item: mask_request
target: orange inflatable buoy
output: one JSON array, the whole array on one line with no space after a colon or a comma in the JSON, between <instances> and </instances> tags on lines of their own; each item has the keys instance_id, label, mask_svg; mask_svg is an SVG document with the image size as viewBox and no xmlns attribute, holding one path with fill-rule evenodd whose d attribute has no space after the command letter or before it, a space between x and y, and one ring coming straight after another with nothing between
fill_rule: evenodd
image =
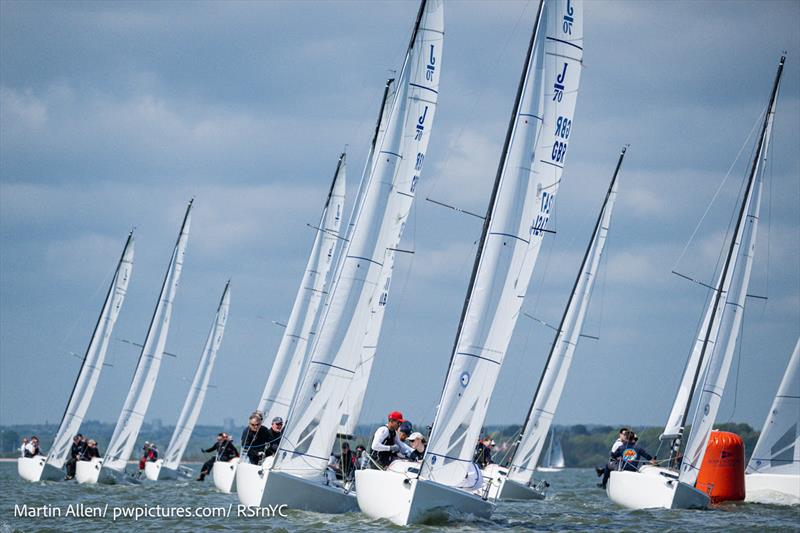
<instances>
[{"instance_id":1,"label":"orange inflatable buoy","mask_svg":"<svg viewBox=\"0 0 800 533\"><path fill-rule=\"evenodd\" d=\"M709 494L712 503L717 503L725 501L740 501L745 499L745 466L744 461L745 453L743 440L736 434L729 432L715 430L710 433L708 445L701 466L695 486L698 489Z\"/></svg>"}]
</instances>

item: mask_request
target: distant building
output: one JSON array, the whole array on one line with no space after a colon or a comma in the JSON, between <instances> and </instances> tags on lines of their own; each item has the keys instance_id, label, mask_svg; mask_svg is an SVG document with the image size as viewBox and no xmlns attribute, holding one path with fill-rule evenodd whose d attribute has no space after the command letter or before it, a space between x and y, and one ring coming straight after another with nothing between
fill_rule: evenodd
<instances>
[{"instance_id":1,"label":"distant building","mask_svg":"<svg viewBox=\"0 0 800 533\"><path fill-rule=\"evenodd\" d=\"M227 418L224 418L223 426L223 430L227 433L232 433L235 431L236 427L234 419L230 417L225 417Z\"/></svg>"},{"instance_id":2,"label":"distant building","mask_svg":"<svg viewBox=\"0 0 800 533\"><path fill-rule=\"evenodd\" d=\"M158 418L154 418L151 424L151 429L155 432L161 431L163 427L162 419Z\"/></svg>"}]
</instances>

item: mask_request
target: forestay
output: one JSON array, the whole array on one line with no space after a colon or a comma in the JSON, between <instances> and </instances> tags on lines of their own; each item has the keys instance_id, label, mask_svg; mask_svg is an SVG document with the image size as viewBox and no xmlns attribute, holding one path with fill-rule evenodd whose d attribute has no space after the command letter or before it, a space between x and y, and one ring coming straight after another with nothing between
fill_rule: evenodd
<instances>
[{"instance_id":1,"label":"forestay","mask_svg":"<svg viewBox=\"0 0 800 533\"><path fill-rule=\"evenodd\" d=\"M355 430L356 423L359 418L365 392L367 387L379 335L381 328L369 327L364 339L360 361L356 368L350 385L346 395L339 409L342 414L338 433L345 435L351 435ZM351 217L352 222L349 226L347 240L351 238L356 214L363 198L364 184L368 182L373 165L375 147L381 145L396 92L396 85L393 79L389 79L386 85L378 120L359 188L359 195ZM373 297L372 304L374 313L384 309L386 305L379 305ZM391 260L394 256L393 252L386 261L389 266L388 271L391 272ZM378 325L382 322L382 317L377 320ZM376 324L372 320L369 325Z\"/></svg>"},{"instance_id":2,"label":"forestay","mask_svg":"<svg viewBox=\"0 0 800 533\"><path fill-rule=\"evenodd\" d=\"M758 473L800 476L800 433L797 429L800 425L800 339L798 339L773 403L747 467L747 474Z\"/></svg>"},{"instance_id":3,"label":"forestay","mask_svg":"<svg viewBox=\"0 0 800 533\"><path fill-rule=\"evenodd\" d=\"M767 155L775 109L777 91L783 64L782 58L752 168L745 191L739 215L721 277L721 282L717 285L711 305L713 309L705 336L701 362L705 367L705 373L691 426L691 433L685 450L680 472L680 481L689 485L694 485L705 453L709 435L713 427L732 361L741 324L752 267L754 249L756 242L762 184L763 163ZM702 359L707 359L707 363L702 363Z\"/></svg>"},{"instance_id":4,"label":"forestay","mask_svg":"<svg viewBox=\"0 0 800 533\"><path fill-rule=\"evenodd\" d=\"M402 234L423 164L437 103L443 36L443 6L441 0L423 0L386 124L386 130L374 155L374 163L364 189L363 200L355 217L352 235L343 252L342 263L313 345L311 359L290 411L289 422L274 468L304 478L316 478L325 470L338 428L351 423L340 410L363 355L366 334L369 328L380 328L380 316L373 313L373 302L387 302L386 273L383 269L391 264L392 256Z\"/></svg>"},{"instance_id":5,"label":"forestay","mask_svg":"<svg viewBox=\"0 0 800 533\"><path fill-rule=\"evenodd\" d=\"M164 468L177 469L188 444L202 407L219 348L222 340L228 316L230 304L229 281L225 287L210 331L208 336L191 385L165 455L163 464Z\"/></svg>"},{"instance_id":6,"label":"forestay","mask_svg":"<svg viewBox=\"0 0 800 533\"><path fill-rule=\"evenodd\" d=\"M540 4L505 143L453 352L449 369L421 475L449 485L461 484L469 467L491 395L526 293L560 181L568 146L582 65L583 21L581 1L549 0Z\"/></svg>"},{"instance_id":7,"label":"forestay","mask_svg":"<svg viewBox=\"0 0 800 533\"><path fill-rule=\"evenodd\" d=\"M306 360L310 336L319 315L320 306L325 296L331 267L340 239L339 234L345 199L346 179L346 156L343 152L338 161L317 229L315 238L299 289L258 407L268 420L278 416L285 419L288 415L289 407Z\"/></svg>"},{"instance_id":8,"label":"forestay","mask_svg":"<svg viewBox=\"0 0 800 533\"><path fill-rule=\"evenodd\" d=\"M625 154L624 147L621 153L599 217L595 226L578 275L551 349L548 359L522 432L517 449L512 458L508 478L526 485L531 482L549 430L564 388L575 350L580 336L610 225L613 208L617 197L618 184L617 176Z\"/></svg>"},{"instance_id":9,"label":"forestay","mask_svg":"<svg viewBox=\"0 0 800 533\"><path fill-rule=\"evenodd\" d=\"M111 335L125 297L133 265L134 251L133 232L128 237L107 294L100 314L60 425L46 462L56 468L63 467L71 448L73 437L77 434L93 396L103 366Z\"/></svg>"},{"instance_id":10,"label":"forestay","mask_svg":"<svg viewBox=\"0 0 800 533\"><path fill-rule=\"evenodd\" d=\"M174 299L182 269L191 218L192 201L190 201L168 267L130 388L103 461L103 467L122 472L132 452L153 393L166 343Z\"/></svg>"}]
</instances>

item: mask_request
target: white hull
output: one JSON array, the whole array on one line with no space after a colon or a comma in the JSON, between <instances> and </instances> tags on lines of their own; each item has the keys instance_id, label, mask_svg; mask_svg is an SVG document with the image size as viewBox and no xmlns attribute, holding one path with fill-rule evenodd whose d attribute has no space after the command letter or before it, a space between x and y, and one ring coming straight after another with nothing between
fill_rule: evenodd
<instances>
[{"instance_id":1,"label":"white hull","mask_svg":"<svg viewBox=\"0 0 800 533\"><path fill-rule=\"evenodd\" d=\"M249 507L257 507L261 505L262 498L271 466L274 458L272 457L266 459L262 465L256 465L248 463L238 465L235 482L236 490L240 503Z\"/></svg>"},{"instance_id":2,"label":"white hull","mask_svg":"<svg viewBox=\"0 0 800 533\"><path fill-rule=\"evenodd\" d=\"M332 514L358 511L358 505L354 494L334 485L326 485L294 476L278 471L271 471L267 477L261 501L261 506L265 507L269 505L287 505L289 509L295 509Z\"/></svg>"},{"instance_id":3,"label":"white hull","mask_svg":"<svg viewBox=\"0 0 800 533\"><path fill-rule=\"evenodd\" d=\"M706 509L710 502L708 495L684 483L679 482L675 472L664 468L653 466L642 466L639 472L629 471L612 471L606 489L608 497L616 504L632 509L662 508L671 509Z\"/></svg>"},{"instance_id":4,"label":"white hull","mask_svg":"<svg viewBox=\"0 0 800 533\"><path fill-rule=\"evenodd\" d=\"M240 459L236 458L228 462L215 461L212 468L211 475L216 489L224 493L230 493L236 490L236 487L234 483Z\"/></svg>"},{"instance_id":5,"label":"white hull","mask_svg":"<svg viewBox=\"0 0 800 533\"><path fill-rule=\"evenodd\" d=\"M487 499L491 501L504 500L543 500L546 495L546 491L536 486L532 487L507 479L508 469L495 464L489 464L481 471L485 481L484 488L477 492L478 495L486 495Z\"/></svg>"},{"instance_id":6,"label":"white hull","mask_svg":"<svg viewBox=\"0 0 800 533\"><path fill-rule=\"evenodd\" d=\"M357 470L355 476L358 490L356 495L360 509L370 518L383 518L401 526L456 516L471 515L482 518L489 518L493 510L493 505L475 494L427 480L416 478L416 474L387 470Z\"/></svg>"},{"instance_id":7,"label":"white hull","mask_svg":"<svg viewBox=\"0 0 800 533\"><path fill-rule=\"evenodd\" d=\"M800 476L793 475L770 474L762 473L745 474L745 484L746 492L745 501L747 502L782 505L793 505L800 504Z\"/></svg>"},{"instance_id":8,"label":"white hull","mask_svg":"<svg viewBox=\"0 0 800 533\"><path fill-rule=\"evenodd\" d=\"M146 461L144 471L145 478L151 481L157 481L162 470L163 460L159 459L155 461Z\"/></svg>"},{"instance_id":9,"label":"white hull","mask_svg":"<svg viewBox=\"0 0 800 533\"><path fill-rule=\"evenodd\" d=\"M81 484L97 484L102 464L102 459L94 459L90 461L79 461L76 465L76 480Z\"/></svg>"},{"instance_id":10,"label":"white hull","mask_svg":"<svg viewBox=\"0 0 800 533\"><path fill-rule=\"evenodd\" d=\"M47 457L42 455L29 458L20 457L17 462L19 476L26 481L35 482L42 480L58 481L64 479L65 472L46 463Z\"/></svg>"}]
</instances>

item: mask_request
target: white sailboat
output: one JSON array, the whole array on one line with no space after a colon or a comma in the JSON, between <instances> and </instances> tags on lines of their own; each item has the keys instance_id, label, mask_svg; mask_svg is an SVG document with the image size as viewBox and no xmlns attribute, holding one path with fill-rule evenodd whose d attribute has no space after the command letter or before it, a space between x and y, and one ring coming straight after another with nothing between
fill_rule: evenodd
<instances>
[{"instance_id":1,"label":"white sailboat","mask_svg":"<svg viewBox=\"0 0 800 533\"><path fill-rule=\"evenodd\" d=\"M757 232L762 184L763 164L767 155L779 86L785 58L781 57L755 154L724 265L714 289L666 427L660 439L672 441L672 460L679 449L681 439L694 394L698 396L690 434L679 472L666 468L648 465L636 471L612 471L606 490L609 497L615 503L632 509L651 508L707 508L710 497L694 487L726 383L741 323L751 271Z\"/></svg>"},{"instance_id":2,"label":"white sailboat","mask_svg":"<svg viewBox=\"0 0 800 533\"><path fill-rule=\"evenodd\" d=\"M302 370L306 366L309 341L319 314L320 307L328 288L329 273L341 239L339 235L345 199L346 181L346 156L343 152L338 160L329 191L321 215L312 247L294 303L257 409L269 420L277 416L285 420ZM260 469L259 465L240 465L240 458L235 458L228 462L215 462L211 473L215 486L219 491L228 493L236 489L235 479L240 466L255 472L245 472L244 477L249 480ZM245 483L255 483L256 479Z\"/></svg>"},{"instance_id":3,"label":"white sailboat","mask_svg":"<svg viewBox=\"0 0 800 533\"><path fill-rule=\"evenodd\" d=\"M328 475L327 466L339 429L355 423L354 413L342 409L360 408L360 398L347 398L360 367L378 340L383 314L375 309L386 304L391 269L412 203L424 161L437 104L443 37L443 2L439 0L422 0L386 122L385 132L378 140L350 239L345 245L339 270L311 352L311 359L290 410L287 427L271 470L264 468L259 474L264 479L263 492L244 494L241 483L237 485L240 501L247 505L288 504L291 508L327 512L344 512L358 509L355 500L348 487L338 486Z\"/></svg>"},{"instance_id":4,"label":"white sailboat","mask_svg":"<svg viewBox=\"0 0 800 533\"><path fill-rule=\"evenodd\" d=\"M18 459L18 475L27 481L36 482L41 479L58 480L64 478L63 468L70 451L73 437L77 434L95 391L104 362L111 334L122 306L132 270L134 254L134 241L132 231L128 237L119 260L91 339L56 435L48 455L41 455L30 458L22 457Z\"/></svg>"},{"instance_id":5,"label":"white sailboat","mask_svg":"<svg viewBox=\"0 0 800 533\"><path fill-rule=\"evenodd\" d=\"M774 504L800 504L800 364L800 339L798 339L782 380L765 423L746 469L745 481L746 493L745 501Z\"/></svg>"},{"instance_id":6,"label":"white sailboat","mask_svg":"<svg viewBox=\"0 0 800 533\"><path fill-rule=\"evenodd\" d=\"M489 497L493 499L543 499L548 485L544 480L534 481L534 473L540 457L566 382L567 377L580 336L606 240L618 192L618 176L626 151L624 146L619 156L615 170L607 191L568 301L530 407L517 444L509 461L510 467L506 470L494 465L488 465L483 474L487 479ZM551 431L549 454L551 454L555 439ZM539 471L553 471L561 469L545 467L538 467ZM563 467L563 454L560 461Z\"/></svg>"},{"instance_id":7,"label":"white sailboat","mask_svg":"<svg viewBox=\"0 0 800 533\"><path fill-rule=\"evenodd\" d=\"M550 440L546 454L542 464L537 469L538 471L545 472L557 472L563 470L565 467L565 462L561 441L556 439L554 429L551 429Z\"/></svg>"},{"instance_id":8,"label":"white sailboat","mask_svg":"<svg viewBox=\"0 0 800 533\"><path fill-rule=\"evenodd\" d=\"M494 505L473 492L482 485L481 472L472 461L475 445L485 417L487 407L519 313L541 245L562 173L571 129L582 63L582 2L569 0L546 0L540 3L482 233L444 388L423 463L396 461L386 470L360 470L356 472L357 497L360 509L370 517L388 519L400 525L420 522L440 513L468 514L488 518Z\"/></svg>"},{"instance_id":9,"label":"white sailboat","mask_svg":"<svg viewBox=\"0 0 800 533\"><path fill-rule=\"evenodd\" d=\"M153 462L149 461L145 463L145 477L150 480L165 479L176 479L180 476L186 477L192 474L180 468L180 463L188 444L200 413L205 397L226 324L230 305L229 280L225 287L191 385L166 452L163 457Z\"/></svg>"},{"instance_id":10,"label":"white sailboat","mask_svg":"<svg viewBox=\"0 0 800 533\"><path fill-rule=\"evenodd\" d=\"M177 289L184 258L191 218L192 200L188 205L170 261L131 385L118 421L104 457L90 461L78 461L75 477L79 483L95 483L99 480L108 483L126 480L125 466L134 448L142 423L153 393L166 343L174 299Z\"/></svg>"}]
</instances>

